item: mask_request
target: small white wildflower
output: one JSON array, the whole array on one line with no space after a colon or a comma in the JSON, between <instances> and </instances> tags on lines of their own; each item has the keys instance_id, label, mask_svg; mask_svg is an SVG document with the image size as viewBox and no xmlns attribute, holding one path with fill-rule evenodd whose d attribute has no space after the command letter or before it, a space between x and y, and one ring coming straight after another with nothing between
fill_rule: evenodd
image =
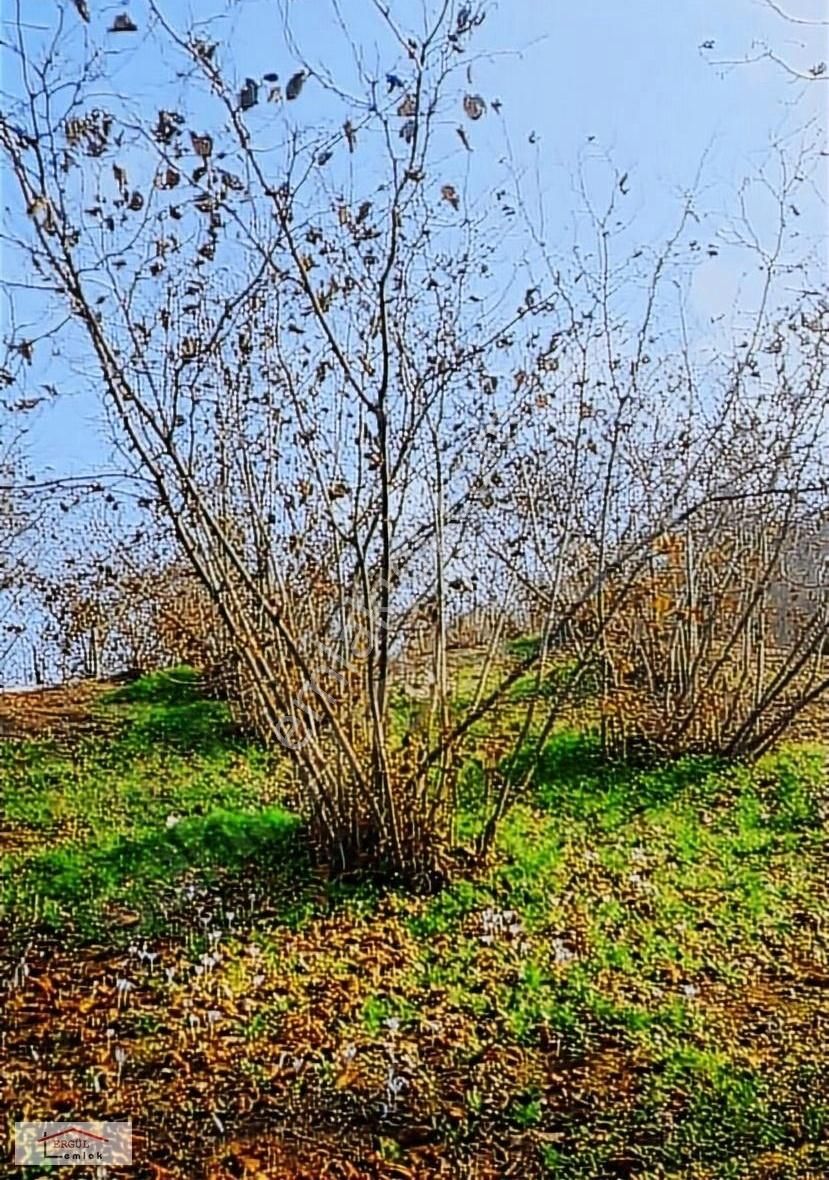
<instances>
[{"instance_id":1,"label":"small white wildflower","mask_svg":"<svg viewBox=\"0 0 829 1180\"><path fill-rule=\"evenodd\" d=\"M126 1003L130 991L134 989L135 985L131 981L124 977L119 977L116 981L116 989L119 1007L122 1002Z\"/></svg>"},{"instance_id":2,"label":"small white wildflower","mask_svg":"<svg viewBox=\"0 0 829 1180\"><path fill-rule=\"evenodd\" d=\"M30 973L30 969L27 963L23 959L16 967L12 979L12 988L21 987Z\"/></svg>"},{"instance_id":3,"label":"small white wildflower","mask_svg":"<svg viewBox=\"0 0 829 1180\"><path fill-rule=\"evenodd\" d=\"M395 1073L394 1068L390 1066L387 1074L386 1091L388 1100L390 1105L394 1106L397 1096L407 1087L407 1082L405 1078Z\"/></svg>"},{"instance_id":4,"label":"small white wildflower","mask_svg":"<svg viewBox=\"0 0 829 1180\"><path fill-rule=\"evenodd\" d=\"M572 961L576 957L571 948L560 938L555 938L552 943L553 958L556 964L566 964Z\"/></svg>"},{"instance_id":5,"label":"small white wildflower","mask_svg":"<svg viewBox=\"0 0 829 1180\"><path fill-rule=\"evenodd\" d=\"M168 830L174 827L181 821L181 817L174 813L170 813L166 818L165 825Z\"/></svg>"}]
</instances>

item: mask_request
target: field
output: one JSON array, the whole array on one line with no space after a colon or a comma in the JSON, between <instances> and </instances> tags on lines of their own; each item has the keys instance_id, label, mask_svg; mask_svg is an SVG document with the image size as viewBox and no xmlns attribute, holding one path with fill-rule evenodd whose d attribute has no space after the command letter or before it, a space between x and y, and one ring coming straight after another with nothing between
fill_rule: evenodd
<instances>
[{"instance_id":1,"label":"field","mask_svg":"<svg viewBox=\"0 0 829 1180\"><path fill-rule=\"evenodd\" d=\"M182 669L109 690L85 688L2 699L0 754L0 924L4 1012L0 1042L0 1092L8 1118L127 1118L134 1120L136 1178L412 1178L596 1180L822 1180L829 1175L829 788L825 750L818 744L785 747L750 767L697 757L648 767L604 763L589 729L572 725L553 734L535 785L506 821L492 866L428 898L333 881L313 868L278 760L235 732L224 705L204 698L196 675ZM463 823L471 833L479 819L478 775L470 762Z\"/></svg>"}]
</instances>

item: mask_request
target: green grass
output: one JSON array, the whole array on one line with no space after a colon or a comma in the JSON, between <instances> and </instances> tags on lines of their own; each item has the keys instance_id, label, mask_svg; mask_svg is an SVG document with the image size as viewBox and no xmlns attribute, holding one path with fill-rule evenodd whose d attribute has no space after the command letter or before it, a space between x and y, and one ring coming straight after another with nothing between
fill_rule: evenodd
<instances>
[{"instance_id":1,"label":"green grass","mask_svg":"<svg viewBox=\"0 0 829 1180\"><path fill-rule=\"evenodd\" d=\"M806 1031L779 1031L787 1050L754 1060L753 1046L738 1029L749 1020L742 998L759 979L779 989L805 960L827 979L829 898L826 882L826 758L820 749L782 750L750 767L691 757L651 767L604 763L591 735L560 733L545 748L530 794L513 810L501 832L498 859L484 881L458 883L430 903L412 926L417 937L438 940L435 956L423 949L420 986L440 984L464 1019L490 1021L496 1036L542 1058L551 1042L566 1061L589 1061L610 1044L637 1082L634 1096L618 1101L612 1080L575 1123L553 1112L559 1098L549 1090L528 1100L516 1093L509 1118L518 1127L560 1132L568 1147L541 1147L540 1157L549 1176L597 1180L616 1175L737 1178L824 1175L829 1153L820 1143L829 1119L829 1089L825 1082L809 1097L801 1084L817 1052ZM498 933L485 949L470 930L475 913L512 911L516 937ZM756 1161L797 1152L800 1163L785 1171L761 1171Z\"/></svg>"},{"instance_id":2,"label":"green grass","mask_svg":"<svg viewBox=\"0 0 829 1180\"><path fill-rule=\"evenodd\" d=\"M508 641L506 645L507 652L520 660L525 660L537 655L541 647L541 636L537 635L526 635L524 636L519 636Z\"/></svg>"},{"instance_id":3,"label":"green grass","mask_svg":"<svg viewBox=\"0 0 829 1180\"><path fill-rule=\"evenodd\" d=\"M175 709L204 699L200 674L194 669L187 666L178 666L146 675L108 692L103 701L113 704L164 705Z\"/></svg>"},{"instance_id":4,"label":"green grass","mask_svg":"<svg viewBox=\"0 0 829 1180\"><path fill-rule=\"evenodd\" d=\"M273 760L237 733L224 703L203 698L197 674L186 668L150 676L105 695L100 711L116 728L84 739L69 753L50 742L0 743L0 800L12 850L0 856L0 920L19 926L31 923L91 937L116 909L137 912L140 930L164 930L166 916L177 912L176 891L189 872L206 881L254 873L274 886L274 865L300 888L308 873L296 818L277 805ZM25 852L16 851L21 835L25 835Z\"/></svg>"},{"instance_id":5,"label":"green grass","mask_svg":"<svg viewBox=\"0 0 829 1180\"><path fill-rule=\"evenodd\" d=\"M194 1042L184 1013L217 1009L231 1037L213 1037L199 1049L250 1103L300 1101L313 1080L328 1118L360 1120L382 1159L415 1169L408 1145L425 1126L458 1175L473 1174L469 1160L492 1144L526 1176L562 1180L815 1180L829 1174L829 1083L819 1061L829 1052L823 1009L829 962L826 752L817 748L782 749L749 766L696 756L652 765L605 761L592 734L558 731L543 750L530 786L506 818L491 865L428 899L320 881L309 867L300 822L280 805L277 764L235 730L224 705L204 698L195 674L180 669L118 689L100 707L119 723L112 734L84 739L70 754L49 743L0 744L0 799L12 845L0 864L0 918L18 946L40 936L124 946L139 931L176 959L177 980L168 985L158 973L145 983L153 999L130 1019L130 1060L148 1062L142 1093L156 1123L171 1103L169 1078L152 1108L153 1065ZM470 760L461 781L464 831L479 825L480 768ZM221 963L208 973L194 974L208 927L224 930ZM393 704L398 737L420 706L401 694ZM307 1063L279 1089L284 1054ZM505 771L521 777L532 751L526 750ZM212 1076L213 1066L194 1064L194 1079ZM387 1086L396 1073L404 1080L392 1097Z\"/></svg>"},{"instance_id":6,"label":"green grass","mask_svg":"<svg viewBox=\"0 0 829 1180\"><path fill-rule=\"evenodd\" d=\"M121 750L141 754L159 744L166 749L174 749L184 753L214 754L244 745L232 721L226 703L205 698L198 674L190 668L180 667L149 675L106 694L105 705L120 706L121 716L129 723L121 737Z\"/></svg>"},{"instance_id":7,"label":"green grass","mask_svg":"<svg viewBox=\"0 0 829 1180\"><path fill-rule=\"evenodd\" d=\"M144 933L165 931L172 915L186 915L185 893L175 888L188 872L197 870L203 882L222 881L243 871L254 872L273 889L278 875L299 894L303 875L303 853L298 836L298 819L281 809L270 809L249 814L216 809L206 815L182 819L166 830L147 829L134 836L119 835L99 842L69 845L30 856L20 872L10 873L3 892L4 914L12 913L57 930L69 929L93 939L115 907L137 912L140 928Z\"/></svg>"},{"instance_id":8,"label":"green grass","mask_svg":"<svg viewBox=\"0 0 829 1180\"><path fill-rule=\"evenodd\" d=\"M595 663L580 668L578 664L568 660L559 660L540 678L537 670L530 671L519 678L510 690L510 699L514 702L522 702L534 697L544 700L556 701L565 700L574 705L582 704L591 699L598 690L598 669Z\"/></svg>"}]
</instances>

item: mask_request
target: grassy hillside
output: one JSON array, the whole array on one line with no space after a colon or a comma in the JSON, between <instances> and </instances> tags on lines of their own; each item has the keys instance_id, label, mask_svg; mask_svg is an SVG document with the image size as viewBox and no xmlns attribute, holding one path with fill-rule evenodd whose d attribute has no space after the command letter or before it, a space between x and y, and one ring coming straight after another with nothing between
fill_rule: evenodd
<instances>
[{"instance_id":1,"label":"grassy hillside","mask_svg":"<svg viewBox=\"0 0 829 1180\"><path fill-rule=\"evenodd\" d=\"M0 1093L10 1117L133 1117L139 1177L411 1177L690 1180L815 1180L829 1175L829 884L826 836L829 801L825 755L818 746L786 749L750 768L697 758L651 768L604 764L591 734L562 730L551 740L531 792L507 819L492 868L427 899L330 882L312 869L275 760L235 733L223 705L202 698L194 675L180 668L101 697L76 742L46 737L0 743L0 917L6 1013L0 1038ZM469 765L466 828L477 825L475 765Z\"/></svg>"}]
</instances>

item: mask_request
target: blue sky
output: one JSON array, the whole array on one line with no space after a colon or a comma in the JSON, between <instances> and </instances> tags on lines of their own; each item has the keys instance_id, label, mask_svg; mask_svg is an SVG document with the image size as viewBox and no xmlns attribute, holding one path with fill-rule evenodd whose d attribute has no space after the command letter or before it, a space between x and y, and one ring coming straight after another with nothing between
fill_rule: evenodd
<instances>
[{"instance_id":1,"label":"blue sky","mask_svg":"<svg viewBox=\"0 0 829 1180\"><path fill-rule=\"evenodd\" d=\"M559 250L572 238L580 204L575 178L580 166L594 194L613 182L613 170L630 173L627 215L632 219L631 242L659 243L674 223L682 197L700 171L700 202L710 213L712 234L734 213L739 185L762 166L773 140L795 140L808 125L825 139L826 83L802 84L770 62L731 67L712 63L752 56L766 43L799 69L829 57L825 29L786 23L762 0L504 0L489 13L477 40L481 56L473 64L474 89L503 101L501 121L491 118L470 162L481 184L509 149L544 203L546 239ZM40 354L28 376L33 393L41 380L57 383L65 397L30 418L35 457L59 471L77 472L105 464L107 447L94 392L94 374ZM223 46L224 59L234 58L240 78L276 69L284 79L296 65L272 0L247 0L233 5L232 51ZM303 1L290 5L297 43L311 61L325 61L331 74L348 86L354 71L336 22L319 18L329 7ZM700 326L729 307L744 275L743 262L727 253L704 262L693 279L692 302ZM112 59L113 77L118 85L157 98L153 51L139 46ZM347 0L349 31L381 73L389 65L369 0ZM825 233L825 211L817 194L803 209L803 235L813 242ZM294 109L298 121L320 118L320 100L311 87ZM54 19L54 0L26 4L26 19L49 25ZM790 0L790 12L812 18L827 6L820 0ZM191 7L176 0L165 6L175 24L184 25ZM110 21L115 8L90 1L94 21ZM421 4L400 0L391 9L414 20ZM21 301L18 311L33 318L40 310ZM81 49L79 38L64 49L69 57ZM203 19L209 6L198 4L196 12ZM817 186L826 192L824 169ZM15 261L6 254L6 274ZM713 51L699 48L713 40Z\"/></svg>"}]
</instances>

